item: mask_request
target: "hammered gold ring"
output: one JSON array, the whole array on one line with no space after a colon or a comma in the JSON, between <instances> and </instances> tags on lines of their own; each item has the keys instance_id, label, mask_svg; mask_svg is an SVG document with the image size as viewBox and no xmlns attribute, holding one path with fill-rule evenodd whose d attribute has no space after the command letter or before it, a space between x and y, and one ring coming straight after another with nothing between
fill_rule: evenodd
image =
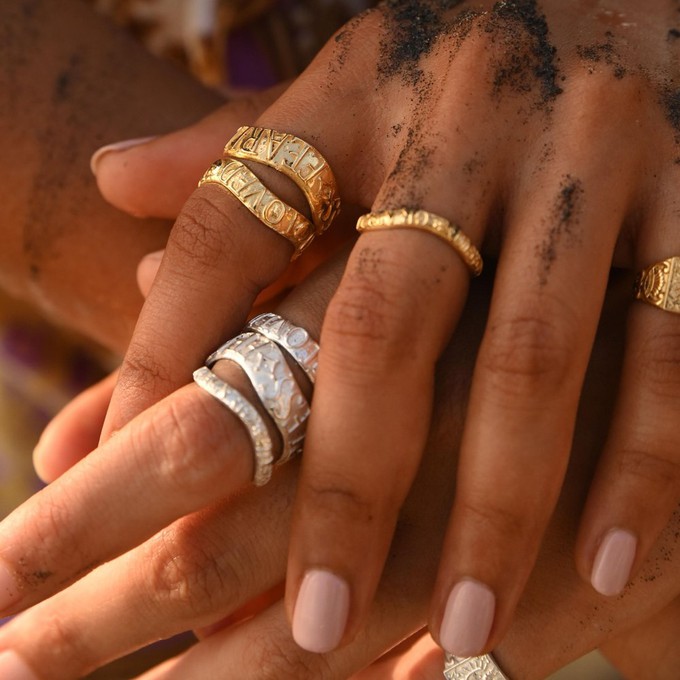
<instances>
[{"instance_id":1,"label":"hammered gold ring","mask_svg":"<svg viewBox=\"0 0 680 680\"><path fill-rule=\"evenodd\" d=\"M311 242L315 236L314 227L307 218L279 198L263 185L256 175L237 159L223 159L214 162L204 174L198 184L199 187L206 184L216 184L227 190L267 227L282 235L292 243L295 249L292 259L298 257Z\"/></svg>"},{"instance_id":2,"label":"hammered gold ring","mask_svg":"<svg viewBox=\"0 0 680 680\"><path fill-rule=\"evenodd\" d=\"M319 151L310 144L292 134L276 131L268 128L244 126L240 128L224 147L225 157L247 160L269 166L282 173L295 182L307 199L317 234L321 234L328 228L339 212L340 204L338 185L329 164Z\"/></svg>"},{"instance_id":3,"label":"hammered gold ring","mask_svg":"<svg viewBox=\"0 0 680 680\"><path fill-rule=\"evenodd\" d=\"M461 258L474 277L482 274L483 264L482 258L478 250L471 241L461 230L458 226L451 223L447 219L425 210L415 210L403 208L401 209L369 213L361 216L358 220L356 228L360 232L405 228L417 229L431 233L443 240L451 246Z\"/></svg>"},{"instance_id":4,"label":"hammered gold ring","mask_svg":"<svg viewBox=\"0 0 680 680\"><path fill-rule=\"evenodd\" d=\"M634 288L635 298L666 311L674 313L680 313L680 256L674 256L645 268L637 275Z\"/></svg>"}]
</instances>

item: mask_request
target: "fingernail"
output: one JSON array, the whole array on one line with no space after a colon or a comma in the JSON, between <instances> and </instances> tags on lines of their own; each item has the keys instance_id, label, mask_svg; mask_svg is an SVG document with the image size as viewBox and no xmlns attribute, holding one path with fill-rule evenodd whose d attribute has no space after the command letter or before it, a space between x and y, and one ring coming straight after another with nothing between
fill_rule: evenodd
<instances>
[{"instance_id":1,"label":"fingernail","mask_svg":"<svg viewBox=\"0 0 680 680\"><path fill-rule=\"evenodd\" d=\"M348 585L343 579L328 571L322 570L311 570L305 574L298 595L293 616L292 631L295 642L305 650L317 653L329 652L338 646L344 634L348 618L350 594Z\"/></svg>"},{"instance_id":2,"label":"fingernail","mask_svg":"<svg viewBox=\"0 0 680 680\"><path fill-rule=\"evenodd\" d=\"M16 652L10 650L0 653L0 677L4 680L39 680L37 676Z\"/></svg>"},{"instance_id":3,"label":"fingernail","mask_svg":"<svg viewBox=\"0 0 680 680\"><path fill-rule=\"evenodd\" d=\"M119 152L137 146L141 145L156 139L156 136L147 136L149 137L144 137L125 140L107 145L104 146L95 151L90 160L90 167L93 175L97 176L97 169L102 157L110 152Z\"/></svg>"},{"instance_id":4,"label":"fingernail","mask_svg":"<svg viewBox=\"0 0 680 680\"><path fill-rule=\"evenodd\" d=\"M495 596L489 587L475 580L467 579L461 581L454 586L448 598L440 631L440 640L443 647L448 652L457 656L467 657L479 655L483 650L488 640L495 614Z\"/></svg>"},{"instance_id":5,"label":"fingernail","mask_svg":"<svg viewBox=\"0 0 680 680\"><path fill-rule=\"evenodd\" d=\"M620 529L615 529L607 533L603 539L595 557L591 574L591 583L594 589L605 596L612 596L621 593L629 581L637 547L637 539L631 532Z\"/></svg>"},{"instance_id":6,"label":"fingernail","mask_svg":"<svg viewBox=\"0 0 680 680\"><path fill-rule=\"evenodd\" d=\"M20 599L20 592L17 586L17 583L10 569L4 564L0 562L0 612L4 611ZM0 677L3 677L0 673Z\"/></svg>"},{"instance_id":7,"label":"fingernail","mask_svg":"<svg viewBox=\"0 0 680 680\"><path fill-rule=\"evenodd\" d=\"M161 250L146 255L139 263L137 270L137 280L138 286L143 296L147 297L157 274L165 251Z\"/></svg>"}]
</instances>

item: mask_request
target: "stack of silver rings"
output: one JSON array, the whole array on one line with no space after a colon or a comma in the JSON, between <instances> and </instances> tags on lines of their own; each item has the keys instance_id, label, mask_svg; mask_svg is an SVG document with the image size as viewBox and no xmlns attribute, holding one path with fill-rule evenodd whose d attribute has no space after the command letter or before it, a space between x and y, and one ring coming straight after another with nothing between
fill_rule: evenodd
<instances>
[{"instance_id":1,"label":"stack of silver rings","mask_svg":"<svg viewBox=\"0 0 680 680\"><path fill-rule=\"evenodd\" d=\"M208 357L205 366L195 371L193 376L196 384L228 408L245 426L252 441L254 452L254 464L253 483L258 486L266 484L271 477L273 466L283 464L301 451L311 407L286 359L286 354L302 369L313 386L318 365L319 345L304 328L296 326L274 313L266 313L252 319L242 333L228 341ZM273 442L263 418L253 404L237 390L211 371L215 364L222 360L232 361L240 367L248 378L262 406L271 417L281 436L282 453L275 459Z\"/></svg>"}]
</instances>

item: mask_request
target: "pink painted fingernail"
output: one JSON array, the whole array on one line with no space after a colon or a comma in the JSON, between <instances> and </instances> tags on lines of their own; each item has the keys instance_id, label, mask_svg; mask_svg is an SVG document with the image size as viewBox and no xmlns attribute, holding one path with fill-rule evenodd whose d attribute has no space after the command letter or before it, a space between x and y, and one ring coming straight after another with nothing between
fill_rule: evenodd
<instances>
[{"instance_id":1,"label":"pink painted fingernail","mask_svg":"<svg viewBox=\"0 0 680 680\"><path fill-rule=\"evenodd\" d=\"M349 611L350 594L349 587L345 580L328 571L322 570L311 570L305 574L298 595L293 616L292 631L295 642L305 650L317 653L329 652L337 647L342 639L346 627Z\"/></svg>"},{"instance_id":2,"label":"pink painted fingernail","mask_svg":"<svg viewBox=\"0 0 680 680\"><path fill-rule=\"evenodd\" d=\"M0 677L4 680L39 680L37 676L20 656L15 652L11 650L0 653Z\"/></svg>"},{"instance_id":3,"label":"pink painted fingernail","mask_svg":"<svg viewBox=\"0 0 680 680\"><path fill-rule=\"evenodd\" d=\"M0 562L0 612L6 610L20 598L20 592L12 572L4 563ZM1 675L0 677L5 677Z\"/></svg>"},{"instance_id":4,"label":"pink painted fingernail","mask_svg":"<svg viewBox=\"0 0 680 680\"><path fill-rule=\"evenodd\" d=\"M630 579L632 567L635 558L637 546L637 539L631 532L620 529L614 529L605 535L595 557L591 574L591 583L594 589L603 595L610 596L620 594Z\"/></svg>"},{"instance_id":5,"label":"pink painted fingernail","mask_svg":"<svg viewBox=\"0 0 680 680\"><path fill-rule=\"evenodd\" d=\"M137 146L141 145L156 139L156 136L147 136L149 137L144 137L125 140L107 145L104 146L95 151L90 160L90 167L93 175L97 176L97 170L102 157L110 152L119 152Z\"/></svg>"},{"instance_id":6,"label":"pink painted fingernail","mask_svg":"<svg viewBox=\"0 0 680 680\"><path fill-rule=\"evenodd\" d=\"M452 590L448 598L440 630L440 641L445 650L457 656L467 657L480 655L488 640L495 614L495 596L489 587L482 583L472 579L466 579L457 583Z\"/></svg>"}]
</instances>

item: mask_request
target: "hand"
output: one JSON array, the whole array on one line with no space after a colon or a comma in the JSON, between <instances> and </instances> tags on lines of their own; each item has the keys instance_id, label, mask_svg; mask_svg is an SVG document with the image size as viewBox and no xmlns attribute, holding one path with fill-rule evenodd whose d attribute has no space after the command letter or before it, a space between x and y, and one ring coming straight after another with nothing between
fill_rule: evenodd
<instances>
[{"instance_id":1,"label":"hand","mask_svg":"<svg viewBox=\"0 0 680 680\"><path fill-rule=\"evenodd\" d=\"M282 468L269 485L217 501L250 477L250 451L241 429L217 403L189 385L140 416L105 445L28 502L0 526L2 559L13 559L14 571L25 576L19 609L54 593L100 562L129 550L18 617L0 631L0 650L15 650L41 680L71 679L148 642L194 627L210 627L283 579L297 463ZM468 313L441 363L434 427L420 473L403 508L390 558L366 627L352 643L327 655L308 654L294 644L281 600L240 626L221 630L199 642L190 652L151 673L151 678L226 677L237 667L239 678L343 680L423 625L453 492L448 480L455 475L456 460L449 453L459 442L472 365L467 361L479 341L486 312L488 281L476 287ZM679 595L679 563L673 551L678 515L664 532L651 561L622 597L604 602L579 580L568 557L584 492L604 438L619 368L622 310L626 308L630 281L624 277L613 290L588 380L568 480L530 584L507 639L495 652L500 664L513 678L538 679L650 616ZM317 333L322 316L317 301L329 298L341 274L335 269L299 288L280 312ZM163 427L174 413L183 421L182 429ZM198 432L208 433L213 446L196 446ZM203 510L182 518L192 502Z\"/></svg>"},{"instance_id":2,"label":"hand","mask_svg":"<svg viewBox=\"0 0 680 680\"><path fill-rule=\"evenodd\" d=\"M474 242L501 253L493 304L477 360L462 449L457 496L434 597L431 629L442 646L460 654L475 654L496 646L508 625L529 574L564 477L583 378L612 261L638 270L673 253L672 221L675 208L677 117L672 83L675 45L666 38L676 8L660 0L643 9L631 0L620 0L615 13L547 0L539 6L532 2L461 4L446 12L433 2L415 19L406 4L391 2L356 19L325 48L309 69L259 118L257 124L295 133L320 148L331 164L347 202L375 210L411 205L434 211L461 225ZM323 352L295 510L288 575L287 604L297 642L309 649L330 649L351 639L365 618L388 551L397 514L418 469L430 419L435 364L467 297L468 273L454 250L426 234L394 231L362 235L349 260L346 274L330 305L321 334ZM105 428L105 437L184 383L210 350L240 329L258 292L282 275L291 253L290 244L265 228L226 192L206 185L193 193L174 227L162 265L122 367ZM631 310L621 396L583 520L577 553L578 572L604 594L615 595L640 568L678 500L678 471L673 420L678 389L675 317L637 304ZM305 628L294 614L306 573L320 574L342 594L343 604L324 616L336 618L335 636L312 640L313 622ZM98 173L101 185L129 159L133 151L103 156ZM284 179L263 169L263 182L295 203Z\"/></svg>"}]
</instances>

